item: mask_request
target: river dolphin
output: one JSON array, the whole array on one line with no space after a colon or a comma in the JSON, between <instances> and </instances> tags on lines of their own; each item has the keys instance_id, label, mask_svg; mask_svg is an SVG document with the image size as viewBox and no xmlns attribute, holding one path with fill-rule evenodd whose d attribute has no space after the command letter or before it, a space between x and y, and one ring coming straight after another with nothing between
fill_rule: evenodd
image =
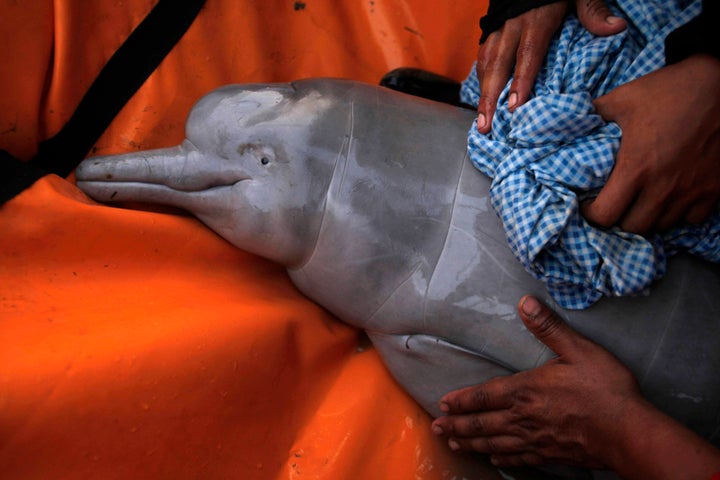
<instances>
[{"instance_id":1,"label":"river dolphin","mask_svg":"<svg viewBox=\"0 0 720 480\"><path fill-rule=\"evenodd\" d=\"M572 326L616 354L636 375L644 393L654 404L716 443L720 421L720 306L720 268L682 254L669 261L667 275L645 294L630 298L605 298L585 311L564 311L551 303L542 284L526 273L509 249L503 229L489 202L490 181L467 161L466 137L475 112L374 86L345 80L309 79L286 84L232 85L211 92L194 106L187 121L185 142L176 147L85 159L76 171L77 185L97 201L163 204L186 209L235 246L285 265L296 287L342 320L365 330L397 381L434 417L440 414L436 401L448 391L543 364L554 355L525 329L515 310L521 295L533 292L555 307Z\"/></svg>"}]
</instances>

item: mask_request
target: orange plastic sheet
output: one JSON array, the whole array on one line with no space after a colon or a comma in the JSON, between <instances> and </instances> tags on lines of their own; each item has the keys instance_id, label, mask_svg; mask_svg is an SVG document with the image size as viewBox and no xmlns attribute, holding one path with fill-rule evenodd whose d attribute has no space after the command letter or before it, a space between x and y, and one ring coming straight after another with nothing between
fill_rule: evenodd
<instances>
[{"instance_id":1,"label":"orange plastic sheet","mask_svg":"<svg viewBox=\"0 0 720 480\"><path fill-rule=\"evenodd\" d=\"M430 418L396 385L360 331L344 325L295 290L282 267L236 249L189 216L107 207L90 200L68 180L49 175L0 208L0 479L65 478L420 479L501 478L487 463L452 453L429 432ZM192 104L208 90L227 83L287 81L310 76L344 77L376 83L384 73L399 66L417 66L461 80L472 64L478 37L477 19L486 9L485 1L377 0L209 0L190 30L114 121L93 150L98 154L175 145L183 138L183 122ZM25 160L33 156L39 142L62 127L106 61L156 3L151 0L68 0L21 2L0 0L0 147Z\"/></svg>"}]
</instances>

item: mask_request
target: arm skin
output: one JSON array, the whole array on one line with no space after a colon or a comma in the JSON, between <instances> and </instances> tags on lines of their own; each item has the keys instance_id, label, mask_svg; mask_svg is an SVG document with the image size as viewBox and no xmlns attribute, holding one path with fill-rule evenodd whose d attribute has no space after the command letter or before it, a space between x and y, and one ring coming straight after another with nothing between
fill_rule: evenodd
<instances>
[{"instance_id":1,"label":"arm skin","mask_svg":"<svg viewBox=\"0 0 720 480\"><path fill-rule=\"evenodd\" d=\"M540 367L449 393L440 400L440 408L449 415L438 418L432 423L433 434L447 436L450 448L459 451L475 451L489 455L495 465L505 467L559 463L584 467L613 469L624 478L676 479L681 471L682 478L707 480L720 471L720 451L680 424L655 408L643 398L632 374L610 353L573 330L550 309L533 297L527 296L520 301L519 309L521 318L530 331L559 355Z\"/></svg>"},{"instance_id":2,"label":"arm skin","mask_svg":"<svg viewBox=\"0 0 720 480\"><path fill-rule=\"evenodd\" d=\"M478 132L489 133L499 96L514 69L514 74L509 97L509 106L511 111L527 101L553 36L560 26L569 7L568 1L563 0L533 9L506 21L501 28L491 33L479 48L477 58L477 74L482 89L478 107ZM625 21L611 15L609 10L602 0L575 0L577 13L582 24L592 33L603 36L615 34L625 29L626 25Z\"/></svg>"},{"instance_id":3,"label":"arm skin","mask_svg":"<svg viewBox=\"0 0 720 480\"><path fill-rule=\"evenodd\" d=\"M677 63L669 65L617 88L594 101L597 111L606 120L616 122L622 129L623 135L614 168L607 182L594 201L583 206L583 214L589 221L605 227L617 224L624 230L641 234L651 231L664 231L682 221L697 223L702 221L714 211L720 199L720 59L704 54L695 54Z\"/></svg>"}]
</instances>

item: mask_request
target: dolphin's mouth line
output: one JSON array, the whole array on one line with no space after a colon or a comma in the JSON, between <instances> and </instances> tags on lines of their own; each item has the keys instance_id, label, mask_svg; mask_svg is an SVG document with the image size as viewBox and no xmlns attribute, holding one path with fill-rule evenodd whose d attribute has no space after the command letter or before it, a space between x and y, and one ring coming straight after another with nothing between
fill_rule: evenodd
<instances>
[{"instance_id":1,"label":"dolphin's mouth line","mask_svg":"<svg viewBox=\"0 0 720 480\"><path fill-rule=\"evenodd\" d=\"M192 187L182 188L174 186L170 186L162 183L146 182L129 180L99 179L77 179L77 186L114 188L115 187L131 189L134 188L149 188L168 191L170 192L190 194L207 192L234 187L245 181L252 180L251 176L230 182L213 184L201 187Z\"/></svg>"}]
</instances>

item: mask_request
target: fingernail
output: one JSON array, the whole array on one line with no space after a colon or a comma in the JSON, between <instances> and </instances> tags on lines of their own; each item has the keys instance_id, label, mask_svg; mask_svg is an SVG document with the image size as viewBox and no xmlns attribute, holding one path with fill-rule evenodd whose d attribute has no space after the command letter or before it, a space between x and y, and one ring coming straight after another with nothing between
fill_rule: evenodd
<instances>
[{"instance_id":1,"label":"fingernail","mask_svg":"<svg viewBox=\"0 0 720 480\"><path fill-rule=\"evenodd\" d=\"M514 108L518 101L518 95L516 92L512 92L509 97L508 102L508 106L510 109Z\"/></svg>"},{"instance_id":2,"label":"fingernail","mask_svg":"<svg viewBox=\"0 0 720 480\"><path fill-rule=\"evenodd\" d=\"M442 428L441 427L437 425L433 425L432 428L432 433L439 436L444 434L442 433L444 433Z\"/></svg>"},{"instance_id":3,"label":"fingernail","mask_svg":"<svg viewBox=\"0 0 720 480\"><path fill-rule=\"evenodd\" d=\"M451 450L456 451L460 449L460 446L455 440L451 439L449 440L448 441L448 445Z\"/></svg>"},{"instance_id":4,"label":"fingernail","mask_svg":"<svg viewBox=\"0 0 720 480\"><path fill-rule=\"evenodd\" d=\"M532 318L536 317L540 313L541 309L541 305L537 299L531 296L525 297L525 299L521 307L523 312L528 316Z\"/></svg>"},{"instance_id":5,"label":"fingernail","mask_svg":"<svg viewBox=\"0 0 720 480\"><path fill-rule=\"evenodd\" d=\"M442 412L447 413L449 412L449 405L445 402L440 402L439 407Z\"/></svg>"},{"instance_id":6,"label":"fingernail","mask_svg":"<svg viewBox=\"0 0 720 480\"><path fill-rule=\"evenodd\" d=\"M478 128L483 128L485 127L487 123L487 119L485 115L486 114L480 113L479 112L477 120Z\"/></svg>"},{"instance_id":7,"label":"fingernail","mask_svg":"<svg viewBox=\"0 0 720 480\"><path fill-rule=\"evenodd\" d=\"M499 461L496 457L492 456L491 455L490 460L491 464L498 467Z\"/></svg>"},{"instance_id":8,"label":"fingernail","mask_svg":"<svg viewBox=\"0 0 720 480\"><path fill-rule=\"evenodd\" d=\"M610 24L611 25L615 25L622 21L623 20L619 17L615 16L609 16L605 18L606 23Z\"/></svg>"}]
</instances>

